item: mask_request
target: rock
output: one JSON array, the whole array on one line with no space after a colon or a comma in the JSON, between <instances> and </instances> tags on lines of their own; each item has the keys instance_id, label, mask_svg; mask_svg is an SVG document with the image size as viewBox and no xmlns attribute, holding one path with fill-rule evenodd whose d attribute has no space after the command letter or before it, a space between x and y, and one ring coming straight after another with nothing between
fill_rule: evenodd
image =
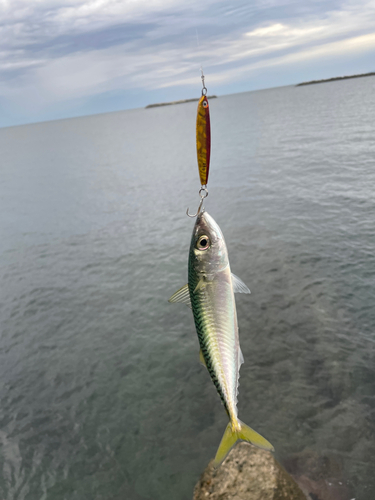
<instances>
[{"instance_id":1,"label":"rock","mask_svg":"<svg viewBox=\"0 0 375 500\"><path fill-rule=\"evenodd\" d=\"M305 496L296 483L274 458L271 453L245 443L238 443L218 470L214 469L211 461L202 475L194 490L193 500L306 500Z\"/></svg>"},{"instance_id":2,"label":"rock","mask_svg":"<svg viewBox=\"0 0 375 500\"><path fill-rule=\"evenodd\" d=\"M316 500L351 500L354 496L345 482L341 462L332 456L319 454L312 450L307 450L293 455L284 461L283 464L286 469L292 476L309 499Z\"/></svg>"}]
</instances>

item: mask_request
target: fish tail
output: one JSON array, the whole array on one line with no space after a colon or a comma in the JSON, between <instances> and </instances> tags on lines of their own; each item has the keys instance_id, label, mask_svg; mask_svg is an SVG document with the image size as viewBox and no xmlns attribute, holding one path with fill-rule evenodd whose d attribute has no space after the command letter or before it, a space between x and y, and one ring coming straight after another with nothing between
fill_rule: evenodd
<instances>
[{"instance_id":1,"label":"fish tail","mask_svg":"<svg viewBox=\"0 0 375 500\"><path fill-rule=\"evenodd\" d=\"M238 420L238 425L233 426L232 422L229 422L226 428L214 460L214 467L218 468L224 460L234 445L240 440L248 442L262 449L269 451L274 451L272 444L267 441L267 440L254 430L242 422Z\"/></svg>"}]
</instances>

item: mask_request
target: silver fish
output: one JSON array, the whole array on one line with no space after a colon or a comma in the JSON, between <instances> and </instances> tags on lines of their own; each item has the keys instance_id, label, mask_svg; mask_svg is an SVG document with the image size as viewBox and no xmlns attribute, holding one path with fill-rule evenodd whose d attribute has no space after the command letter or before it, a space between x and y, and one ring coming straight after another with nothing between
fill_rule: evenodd
<instances>
[{"instance_id":1,"label":"silver fish","mask_svg":"<svg viewBox=\"0 0 375 500\"><path fill-rule=\"evenodd\" d=\"M215 468L220 465L237 441L241 440L249 442L260 448L273 451L273 446L263 437L238 419L237 405L238 385L240 365L244 362L240 347L234 293L251 293L246 285L231 272L226 245L223 235L218 225L208 213L203 211L197 217L192 236L189 255L188 276L188 284L181 288L168 301L173 303L178 302L186 303L192 309L200 346L200 360L206 367L219 394L229 418L229 422L226 428L214 461Z\"/></svg>"}]
</instances>

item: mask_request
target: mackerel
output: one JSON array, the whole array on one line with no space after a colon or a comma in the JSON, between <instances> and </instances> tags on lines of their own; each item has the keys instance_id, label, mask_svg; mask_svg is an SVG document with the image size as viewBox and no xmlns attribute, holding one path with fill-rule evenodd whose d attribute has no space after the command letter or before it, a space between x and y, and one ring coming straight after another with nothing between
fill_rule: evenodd
<instances>
[{"instance_id":1,"label":"mackerel","mask_svg":"<svg viewBox=\"0 0 375 500\"><path fill-rule=\"evenodd\" d=\"M236 276L231 272L226 244L220 228L211 216L207 212L203 211L198 214L192 236L189 254L188 271L188 284L180 289L168 300L173 303L180 302L187 304L192 310L200 346L200 359L207 369L219 395L227 413L229 420L214 460L214 466L218 468L232 448L239 440L246 441L262 449L273 451L273 446L261 435L239 420L237 408L237 401L240 366L244 361L239 342L238 327L234 293L250 293L248 287Z\"/></svg>"}]
</instances>

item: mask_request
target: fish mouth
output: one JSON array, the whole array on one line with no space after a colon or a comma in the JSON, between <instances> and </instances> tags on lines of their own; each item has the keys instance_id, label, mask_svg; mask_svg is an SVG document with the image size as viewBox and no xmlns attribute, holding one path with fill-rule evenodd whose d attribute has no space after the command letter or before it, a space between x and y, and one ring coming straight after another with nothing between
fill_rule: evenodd
<instances>
[{"instance_id":1,"label":"fish mouth","mask_svg":"<svg viewBox=\"0 0 375 500\"><path fill-rule=\"evenodd\" d=\"M213 218L206 212L205 213L204 208L199 214L197 217L196 222L196 229L209 229L211 225L209 220Z\"/></svg>"},{"instance_id":2,"label":"fish mouth","mask_svg":"<svg viewBox=\"0 0 375 500\"><path fill-rule=\"evenodd\" d=\"M198 223L203 221L204 222L207 224L210 220L214 220L213 219L204 208L203 208L199 214L197 218L197 221Z\"/></svg>"},{"instance_id":3,"label":"fish mouth","mask_svg":"<svg viewBox=\"0 0 375 500\"><path fill-rule=\"evenodd\" d=\"M198 216L196 221L195 232L197 236L202 234L206 234L210 237L213 242L218 240L222 240L223 236L221 231L218 225L212 217L208 213L203 210Z\"/></svg>"}]
</instances>

